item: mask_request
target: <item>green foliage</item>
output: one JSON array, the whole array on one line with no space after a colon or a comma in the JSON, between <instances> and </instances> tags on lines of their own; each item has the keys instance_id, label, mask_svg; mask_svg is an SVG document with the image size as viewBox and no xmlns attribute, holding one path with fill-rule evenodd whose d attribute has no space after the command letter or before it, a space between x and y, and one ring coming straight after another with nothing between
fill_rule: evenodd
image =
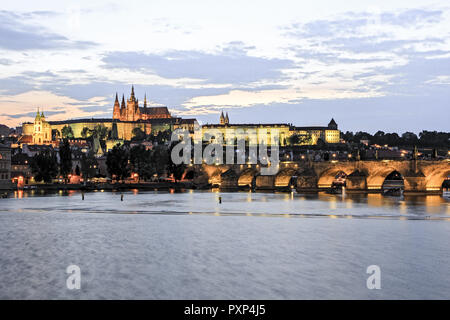
<instances>
[{"instance_id":1,"label":"green foliage","mask_svg":"<svg viewBox=\"0 0 450 320\"><path fill-rule=\"evenodd\" d=\"M177 164L173 163L172 159L170 156L169 159L167 169L169 174L172 174L175 181L176 182L180 180L181 180L182 176L186 169L186 164L182 163L181 164ZM172 144L168 151L169 156L172 152L173 147L177 144Z\"/></svg>"},{"instance_id":2,"label":"green foliage","mask_svg":"<svg viewBox=\"0 0 450 320\"><path fill-rule=\"evenodd\" d=\"M156 173L159 175L165 173L170 160L170 155L169 151L167 147L162 145L158 145L160 146L155 147L152 153L152 164Z\"/></svg>"},{"instance_id":3,"label":"green foliage","mask_svg":"<svg viewBox=\"0 0 450 320\"><path fill-rule=\"evenodd\" d=\"M308 133L306 134L295 134L291 135L288 139L289 143L290 146L299 145L310 144L312 141L312 136Z\"/></svg>"},{"instance_id":4,"label":"green foliage","mask_svg":"<svg viewBox=\"0 0 450 320\"><path fill-rule=\"evenodd\" d=\"M87 154L83 154L81 160L81 172L84 178L86 179L94 177L96 175L97 171L98 162L97 161L92 150Z\"/></svg>"},{"instance_id":5,"label":"green foliage","mask_svg":"<svg viewBox=\"0 0 450 320\"><path fill-rule=\"evenodd\" d=\"M108 135L108 130L103 124L99 124L95 126L93 132L93 136L98 138L101 141L105 140Z\"/></svg>"},{"instance_id":6,"label":"green foliage","mask_svg":"<svg viewBox=\"0 0 450 320\"><path fill-rule=\"evenodd\" d=\"M127 147L122 145L123 146L116 145L112 150L108 152L106 161L107 169L111 176L115 177L117 181L118 180L123 180L130 176L130 166L128 162L129 160L129 151Z\"/></svg>"},{"instance_id":7,"label":"green foliage","mask_svg":"<svg viewBox=\"0 0 450 320\"><path fill-rule=\"evenodd\" d=\"M83 138L85 139L91 136L93 132L88 127L84 127L81 132L82 139Z\"/></svg>"},{"instance_id":8,"label":"green foliage","mask_svg":"<svg viewBox=\"0 0 450 320\"><path fill-rule=\"evenodd\" d=\"M170 141L172 132L170 130L166 130L164 131L158 131L156 134L152 132L148 137L148 140L154 143L161 144L163 144L169 141Z\"/></svg>"},{"instance_id":9,"label":"green foliage","mask_svg":"<svg viewBox=\"0 0 450 320\"><path fill-rule=\"evenodd\" d=\"M369 133L365 132L358 132L354 133L348 131L344 134L342 134L343 139L352 143L359 144L361 140L369 140L371 144L395 146L407 146L412 147L416 146L425 147L450 147L450 133L433 131L422 131L419 135L419 137L415 134L411 132L405 132L400 136L396 133L386 133L382 131L376 132L373 136Z\"/></svg>"},{"instance_id":10,"label":"green foliage","mask_svg":"<svg viewBox=\"0 0 450 320\"><path fill-rule=\"evenodd\" d=\"M139 180L143 178L145 180L150 178L155 172L152 159L152 152L141 145L133 147L130 151L130 164L132 172L139 174Z\"/></svg>"},{"instance_id":11,"label":"green foliage","mask_svg":"<svg viewBox=\"0 0 450 320\"><path fill-rule=\"evenodd\" d=\"M43 181L46 183L51 183L53 178L57 177L58 171L58 165L56 155L53 151L46 150L37 154L32 158L31 165L31 169L35 180L39 182Z\"/></svg>"},{"instance_id":12,"label":"green foliage","mask_svg":"<svg viewBox=\"0 0 450 320\"><path fill-rule=\"evenodd\" d=\"M133 134L132 140L135 141L141 141L145 140L146 136L145 132L139 128L134 128L132 131L132 136Z\"/></svg>"},{"instance_id":13,"label":"green foliage","mask_svg":"<svg viewBox=\"0 0 450 320\"><path fill-rule=\"evenodd\" d=\"M74 136L73 131L71 127L67 125L63 127L61 131L62 138L73 138Z\"/></svg>"}]
</instances>

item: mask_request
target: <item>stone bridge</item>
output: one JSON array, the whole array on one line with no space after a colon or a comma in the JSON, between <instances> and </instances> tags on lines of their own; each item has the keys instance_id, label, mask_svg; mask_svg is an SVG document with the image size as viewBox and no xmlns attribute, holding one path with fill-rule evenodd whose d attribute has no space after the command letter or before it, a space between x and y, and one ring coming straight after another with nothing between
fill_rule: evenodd
<instances>
[{"instance_id":1,"label":"stone bridge","mask_svg":"<svg viewBox=\"0 0 450 320\"><path fill-rule=\"evenodd\" d=\"M316 162L303 161L299 162L279 162L277 174L266 176L260 174L261 165L257 164L211 165L190 165L185 172L185 177L189 176L195 183L209 183L224 189L247 188L252 188L264 190L280 190L294 188L299 192L316 192L330 188L338 175L345 176L346 192L381 192L384 181L393 172L400 174L403 180L405 193L436 194L442 193L442 185L444 181L450 174L450 161L448 159L439 161L417 160L405 160L401 161L393 160L365 161L338 161Z\"/></svg>"}]
</instances>

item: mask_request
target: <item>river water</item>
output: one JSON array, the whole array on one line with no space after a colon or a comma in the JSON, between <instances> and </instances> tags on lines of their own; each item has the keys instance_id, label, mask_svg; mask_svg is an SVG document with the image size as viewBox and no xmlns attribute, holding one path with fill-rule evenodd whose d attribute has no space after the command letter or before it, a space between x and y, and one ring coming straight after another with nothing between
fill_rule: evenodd
<instances>
[{"instance_id":1,"label":"river water","mask_svg":"<svg viewBox=\"0 0 450 320\"><path fill-rule=\"evenodd\" d=\"M380 195L302 195L294 193L267 193L203 191L168 192L134 190L123 193L123 202L120 193L96 192L85 193L84 202L80 192L45 194L38 191L12 194L6 199L0 199L0 298L5 299L322 299L450 299L450 201L440 196L414 197L384 197ZM81 289L69 290L66 285L68 265L78 265L81 271ZM381 289L368 290L366 268L376 264L381 270Z\"/></svg>"}]
</instances>

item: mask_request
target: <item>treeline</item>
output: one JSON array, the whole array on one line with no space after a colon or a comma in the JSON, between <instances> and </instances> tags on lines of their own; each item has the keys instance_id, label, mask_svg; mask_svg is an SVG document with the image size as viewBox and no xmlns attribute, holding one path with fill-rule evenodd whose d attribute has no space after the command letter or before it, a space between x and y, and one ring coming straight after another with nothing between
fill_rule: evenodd
<instances>
[{"instance_id":1,"label":"treeline","mask_svg":"<svg viewBox=\"0 0 450 320\"><path fill-rule=\"evenodd\" d=\"M172 146L158 145L151 150L142 145L130 147L129 143L124 145L117 145L107 153L106 164L108 172L113 179L117 181L123 181L135 175L138 181L144 181L152 179L154 175L159 176L166 174L173 176L175 182L181 179L186 168L186 164L174 164L170 156L172 148ZM81 175L86 179L97 176L98 168L98 162L91 149L88 153L82 155L80 160L81 168L77 165L73 173L72 160L72 151L66 138L64 139L60 146L58 153L51 149L40 152L33 157L31 163L31 170L36 181L42 181L46 183L50 183L60 175L67 182L71 174Z\"/></svg>"},{"instance_id":2,"label":"treeline","mask_svg":"<svg viewBox=\"0 0 450 320\"><path fill-rule=\"evenodd\" d=\"M48 149L33 156L32 160L30 165L32 173L34 177L35 181L49 183L55 178L59 175L67 181L68 178L72 171L72 155L70 145L66 139L64 139L60 146L58 155L53 149ZM79 167L77 170L79 171Z\"/></svg>"},{"instance_id":3,"label":"treeline","mask_svg":"<svg viewBox=\"0 0 450 320\"><path fill-rule=\"evenodd\" d=\"M348 131L346 133L342 133L342 138L347 142L359 144L361 140L369 140L371 144L412 147L414 146L423 147L450 147L450 132L425 131L420 132L418 136L414 133L410 132L404 132L401 136L396 133L386 133L382 131L378 131L373 136L369 133L360 131L355 133Z\"/></svg>"},{"instance_id":4,"label":"treeline","mask_svg":"<svg viewBox=\"0 0 450 320\"><path fill-rule=\"evenodd\" d=\"M174 164L170 156L172 147L168 147L165 145L158 145L151 150L142 145L133 146L131 148L127 145L117 145L107 154L106 163L108 172L115 181L122 181L133 174L137 175L138 181L151 179L155 175L160 176L164 174L173 175L175 182L181 179L186 168L186 164Z\"/></svg>"}]
</instances>

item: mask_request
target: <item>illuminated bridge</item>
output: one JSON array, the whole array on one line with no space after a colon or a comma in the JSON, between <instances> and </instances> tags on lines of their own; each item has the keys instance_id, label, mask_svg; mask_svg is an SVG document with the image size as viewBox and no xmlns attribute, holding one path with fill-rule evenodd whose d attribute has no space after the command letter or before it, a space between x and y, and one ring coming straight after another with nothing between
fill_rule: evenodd
<instances>
[{"instance_id":1,"label":"illuminated bridge","mask_svg":"<svg viewBox=\"0 0 450 320\"><path fill-rule=\"evenodd\" d=\"M185 172L185 177L190 177L196 183L208 183L224 189L249 188L264 190L283 190L294 188L299 192L314 192L327 190L335 186L345 185L347 192L381 192L385 189L398 187L403 189L405 193L430 194L442 194L443 184L450 174L450 161L448 159L439 161L417 160L344 161L312 162L307 161L293 162L279 162L277 174L266 176L261 174L261 165L257 164L211 165L190 165Z\"/></svg>"}]
</instances>

